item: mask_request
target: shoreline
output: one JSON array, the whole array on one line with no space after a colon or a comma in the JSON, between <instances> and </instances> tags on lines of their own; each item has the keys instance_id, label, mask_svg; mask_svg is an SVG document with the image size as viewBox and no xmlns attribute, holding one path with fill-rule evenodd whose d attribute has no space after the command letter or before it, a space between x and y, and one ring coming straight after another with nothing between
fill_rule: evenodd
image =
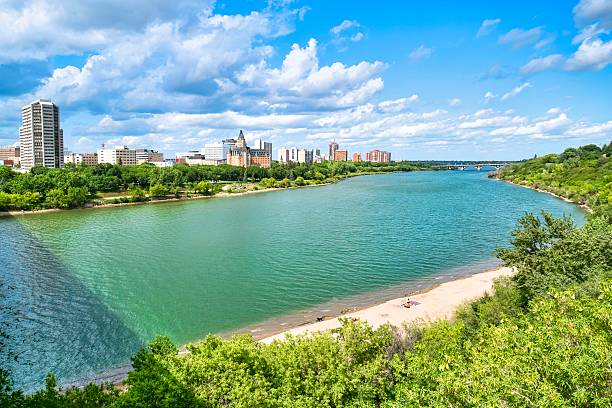
<instances>
[{"instance_id":1,"label":"shoreline","mask_svg":"<svg viewBox=\"0 0 612 408\"><path fill-rule=\"evenodd\" d=\"M497 177L494 179L516 186L525 188L542 193L544 193L552 196L565 202L576 205L588 213L590 214L594 211L587 204L583 204L572 200L566 197L557 194L550 191L534 187L528 185L520 184L504 179Z\"/></svg>"},{"instance_id":2,"label":"shoreline","mask_svg":"<svg viewBox=\"0 0 612 408\"><path fill-rule=\"evenodd\" d=\"M157 199L145 201L108 204L92 205L68 209L54 208L35 210L23 211L0 211L0 218L5 217L23 216L61 212L80 210L91 210L118 207L133 206L166 203L205 199L224 198L243 196L253 194L280 191L310 187L318 187L331 185L346 179L346 177L335 182L278 188L272 187L253 190L249 190L235 193L221 192L210 196L202 195L187 196L177 198ZM350 177L358 177L362 174ZM383 175L388 173L379 173Z\"/></svg>"},{"instance_id":3,"label":"shoreline","mask_svg":"<svg viewBox=\"0 0 612 408\"><path fill-rule=\"evenodd\" d=\"M348 175L342 177L335 181L316 184L311 184L300 186L283 187L279 188L273 187L264 188L233 193L222 191L216 194L208 196L204 195L185 196L177 198L157 199L145 201L95 205L90 204L81 207L65 209L57 208L42 209L38 210L4 211L0 211L0 218L32 215L79 210L89 210L118 207L143 205L194 200L235 197L243 196L253 194L296 189L311 187L319 187L332 185L351 178L370 175L390 174L404 171L394 171L392 172L383 172L363 173ZM429 171L427 170L417 170L420 171Z\"/></svg>"},{"instance_id":4,"label":"shoreline","mask_svg":"<svg viewBox=\"0 0 612 408\"><path fill-rule=\"evenodd\" d=\"M513 275L513 269L509 267L500 267L496 269L445 282L409 296L410 299L419 303L408 308L401 306L407 297L395 298L382 303L353 311L313 323L294 327L279 333L257 340L263 343L268 344L277 340L284 340L288 334L293 336L319 332L337 328L341 326L340 319L345 318L363 320L375 328L387 323L400 328L406 323L433 321L441 319L450 319L461 305L479 298L492 291L494 279L501 277Z\"/></svg>"},{"instance_id":5,"label":"shoreline","mask_svg":"<svg viewBox=\"0 0 612 408\"><path fill-rule=\"evenodd\" d=\"M361 307L357 306L344 313L338 313L328 316L322 321L295 324L282 331L263 337L259 337L255 334L239 330L215 335L227 340L235 335L250 334L254 340L268 345L274 341L284 341L287 335L306 335L333 329L341 326L340 319L348 319L355 318L366 322L375 328L388 323L401 329L405 323L425 323L429 321L452 318L459 307L492 292L493 282L496 278L504 276L511 276L514 272L512 268L504 266L482 272L473 273L410 292L410 299L419 303L408 309L400 305L406 300L406 296L398 297ZM64 387L76 386L81 387L91 382L100 383L109 382L118 387L122 386L132 368L129 363L124 366L110 367L103 372L91 373L75 380L69 380L60 385ZM204 337L179 346L179 357L189 352L187 348L190 344L195 344L204 339Z\"/></svg>"}]
</instances>

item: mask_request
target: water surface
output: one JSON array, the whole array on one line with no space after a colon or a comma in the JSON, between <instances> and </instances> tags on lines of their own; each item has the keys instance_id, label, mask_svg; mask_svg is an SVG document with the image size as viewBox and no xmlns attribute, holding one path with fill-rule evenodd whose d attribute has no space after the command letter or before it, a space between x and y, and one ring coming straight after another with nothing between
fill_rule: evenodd
<instances>
[{"instance_id":1,"label":"water surface","mask_svg":"<svg viewBox=\"0 0 612 408\"><path fill-rule=\"evenodd\" d=\"M225 333L271 321L283 325L281 317L301 311L327 310L316 305L337 304L372 292L382 299L391 287L407 288L437 278L468 264L483 269L493 264L492 253L496 246L507 244L516 219L528 211L548 210L557 215L568 214L583 222L583 213L576 207L551 196L486 178L485 172L416 172L357 177L329 186L289 190L238 197L90 210L80 210L0 219L0 287L3 329L9 336L7 350L2 350L3 366L9 365L17 386L31 389L41 385L48 370L55 372L64 382L126 364L137 349L157 335L167 335L180 344L214 333Z\"/></svg>"}]
</instances>

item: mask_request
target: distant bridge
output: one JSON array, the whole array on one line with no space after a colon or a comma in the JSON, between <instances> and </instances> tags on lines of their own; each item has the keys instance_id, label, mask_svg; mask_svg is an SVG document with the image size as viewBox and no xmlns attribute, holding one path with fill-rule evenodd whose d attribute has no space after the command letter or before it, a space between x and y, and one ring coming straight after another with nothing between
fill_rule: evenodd
<instances>
[{"instance_id":1,"label":"distant bridge","mask_svg":"<svg viewBox=\"0 0 612 408\"><path fill-rule=\"evenodd\" d=\"M493 167L497 170L512 164L515 162L447 162L445 163L440 163L440 168L445 168L449 170L464 170L469 168L473 168L479 171L486 167Z\"/></svg>"}]
</instances>

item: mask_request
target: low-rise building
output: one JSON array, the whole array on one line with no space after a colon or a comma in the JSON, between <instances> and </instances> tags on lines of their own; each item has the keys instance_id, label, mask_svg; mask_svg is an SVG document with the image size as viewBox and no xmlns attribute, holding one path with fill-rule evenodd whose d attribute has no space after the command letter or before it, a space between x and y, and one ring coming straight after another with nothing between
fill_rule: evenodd
<instances>
[{"instance_id":1,"label":"low-rise building","mask_svg":"<svg viewBox=\"0 0 612 408\"><path fill-rule=\"evenodd\" d=\"M103 145L97 152L98 164L128 165L134 165L138 164L136 157L136 151L130 149L126 146L115 146L112 148L107 148Z\"/></svg>"},{"instance_id":2,"label":"low-rise building","mask_svg":"<svg viewBox=\"0 0 612 408\"><path fill-rule=\"evenodd\" d=\"M180 152L176 153L175 156L175 161L177 164L182 163L186 163L186 160L189 158L195 159L199 158L204 159L204 155L198 151L196 150L191 150L193 151Z\"/></svg>"},{"instance_id":3,"label":"low-rise building","mask_svg":"<svg viewBox=\"0 0 612 408\"><path fill-rule=\"evenodd\" d=\"M135 155L137 164L156 162L163 162L164 158L163 153L148 149L135 149Z\"/></svg>"},{"instance_id":4,"label":"low-rise building","mask_svg":"<svg viewBox=\"0 0 612 408\"><path fill-rule=\"evenodd\" d=\"M226 139L221 142L211 143L205 144L204 148L200 152L204 155L205 159L210 160L214 160L220 162L220 164L224 164L227 159L227 155L232 147L235 146L235 139Z\"/></svg>"},{"instance_id":5,"label":"low-rise building","mask_svg":"<svg viewBox=\"0 0 612 408\"><path fill-rule=\"evenodd\" d=\"M71 163L77 165L90 166L94 166L98 164L98 157L97 153L68 153L64 155L64 163L66 164Z\"/></svg>"},{"instance_id":6,"label":"low-rise building","mask_svg":"<svg viewBox=\"0 0 612 408\"><path fill-rule=\"evenodd\" d=\"M18 166L20 163L20 147L9 146L7 147L0 147L0 159L5 165L10 166Z\"/></svg>"},{"instance_id":7,"label":"low-rise building","mask_svg":"<svg viewBox=\"0 0 612 408\"><path fill-rule=\"evenodd\" d=\"M361 153L356 152L356 153L353 154L353 158L352 161L355 162L361 162L362 160L362 158Z\"/></svg>"}]
</instances>

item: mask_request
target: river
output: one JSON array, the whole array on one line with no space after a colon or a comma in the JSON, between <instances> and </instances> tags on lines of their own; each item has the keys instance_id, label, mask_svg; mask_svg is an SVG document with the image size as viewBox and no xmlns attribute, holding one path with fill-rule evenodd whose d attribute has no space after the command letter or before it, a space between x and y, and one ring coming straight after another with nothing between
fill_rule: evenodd
<instances>
[{"instance_id":1,"label":"river","mask_svg":"<svg viewBox=\"0 0 612 408\"><path fill-rule=\"evenodd\" d=\"M349 299L372 303L392 294L393 288L414 289L440 278L481 271L497 264L492 255L495 246L507 245L517 218L526 212L546 209L557 215L569 214L582 224L585 216L579 208L548 195L487 178L485 172L465 171L399 173L358 177L327 186L289 190L236 197L90 210L77 210L0 219L0 298L2 330L7 334L1 365L9 368L16 386L30 391L41 386L48 371L54 372L63 383L124 367L132 354L157 335L167 335L180 345L212 333L226 333L248 328L253 332L282 330L288 324L296 324L295 315L325 313Z\"/></svg>"}]
</instances>

